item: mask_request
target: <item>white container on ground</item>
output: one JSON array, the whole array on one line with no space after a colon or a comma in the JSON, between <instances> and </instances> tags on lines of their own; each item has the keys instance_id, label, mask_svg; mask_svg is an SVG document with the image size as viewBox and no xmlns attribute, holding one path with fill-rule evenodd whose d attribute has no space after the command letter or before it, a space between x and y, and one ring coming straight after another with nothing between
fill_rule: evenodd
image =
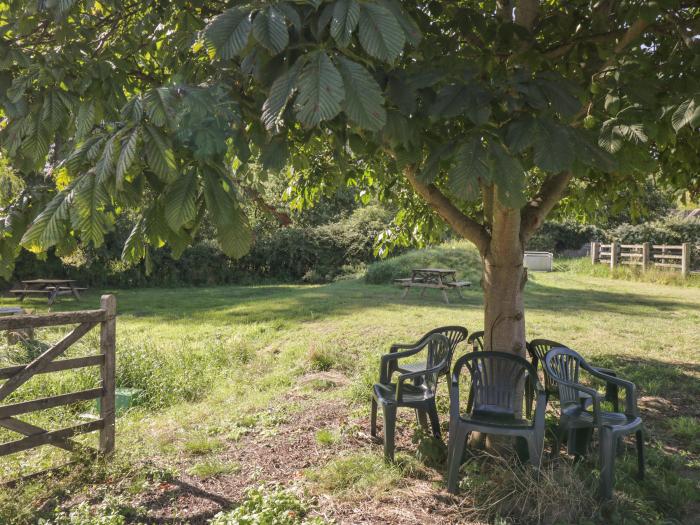
<instances>
[{"instance_id":1,"label":"white container on ground","mask_svg":"<svg viewBox=\"0 0 700 525\"><path fill-rule=\"evenodd\" d=\"M524 255L524 266L530 271L545 271L549 272L553 270L553 254L549 252L530 252L526 251Z\"/></svg>"}]
</instances>

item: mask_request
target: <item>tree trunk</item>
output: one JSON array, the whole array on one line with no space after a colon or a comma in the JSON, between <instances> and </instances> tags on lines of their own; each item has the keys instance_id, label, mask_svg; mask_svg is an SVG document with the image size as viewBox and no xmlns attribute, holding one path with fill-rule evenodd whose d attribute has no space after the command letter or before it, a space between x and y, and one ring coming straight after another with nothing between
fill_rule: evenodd
<instances>
[{"instance_id":1,"label":"tree trunk","mask_svg":"<svg viewBox=\"0 0 700 525\"><path fill-rule=\"evenodd\" d=\"M493 233L486 253L482 255L483 270L482 277L482 285L484 296L484 316L485 350L508 352L525 358L525 328L523 291L527 276L523 265L524 249L520 234L521 223L519 210L503 207L496 199L493 212Z\"/></svg>"}]
</instances>

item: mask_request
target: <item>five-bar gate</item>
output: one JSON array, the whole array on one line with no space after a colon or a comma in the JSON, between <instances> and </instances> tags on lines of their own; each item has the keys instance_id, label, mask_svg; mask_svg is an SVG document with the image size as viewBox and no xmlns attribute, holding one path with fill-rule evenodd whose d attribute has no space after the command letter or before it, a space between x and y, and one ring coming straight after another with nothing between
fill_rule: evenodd
<instances>
[{"instance_id":1,"label":"five-bar gate","mask_svg":"<svg viewBox=\"0 0 700 525\"><path fill-rule=\"evenodd\" d=\"M0 444L0 457L48 444L70 451L83 450L82 446L70 438L76 435L96 431L100 431L99 444L99 453L110 454L115 447L115 346L116 324L116 298L112 295L104 295L101 299L101 308L97 310L55 313L40 315L20 315L0 318L0 330L21 330L43 327L78 324L73 330L29 364L0 369L0 381L5 381L0 386L0 426L22 435L22 439ZM4 400L35 375L85 367L100 366L101 384L98 388L11 404L3 404ZM21 420L17 416L69 404L92 399L100 399L100 419L58 430L49 431ZM67 359L56 359L98 324L100 325L100 354Z\"/></svg>"}]
</instances>

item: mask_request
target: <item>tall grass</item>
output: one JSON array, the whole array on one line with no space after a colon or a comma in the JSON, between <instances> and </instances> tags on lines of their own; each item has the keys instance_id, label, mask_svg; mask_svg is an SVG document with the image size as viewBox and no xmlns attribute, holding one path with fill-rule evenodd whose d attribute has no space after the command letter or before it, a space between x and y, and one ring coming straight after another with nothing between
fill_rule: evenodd
<instances>
[{"instance_id":1,"label":"tall grass","mask_svg":"<svg viewBox=\"0 0 700 525\"><path fill-rule=\"evenodd\" d=\"M700 287L700 275L692 275L687 278L683 278L680 272L657 269L651 269L644 272L638 267L626 266L624 265L616 267L612 272L608 264L592 264L589 258L557 259L555 263L555 269L581 275L630 281L635 281L659 284L692 287Z\"/></svg>"},{"instance_id":2,"label":"tall grass","mask_svg":"<svg viewBox=\"0 0 700 525\"><path fill-rule=\"evenodd\" d=\"M458 279L465 279L470 281L474 284L478 283L481 275L481 261L477 250L471 243L453 241L431 248L420 250L413 250L389 259L370 264L367 268L365 279L368 284L384 284L391 283L392 279L410 277L412 269L428 267L456 269Z\"/></svg>"}]
</instances>

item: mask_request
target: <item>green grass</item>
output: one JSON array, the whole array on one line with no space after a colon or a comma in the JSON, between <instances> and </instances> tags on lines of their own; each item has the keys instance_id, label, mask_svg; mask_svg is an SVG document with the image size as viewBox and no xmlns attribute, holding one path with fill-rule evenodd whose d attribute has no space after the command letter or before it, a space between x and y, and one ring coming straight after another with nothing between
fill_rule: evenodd
<instances>
[{"instance_id":1,"label":"green grass","mask_svg":"<svg viewBox=\"0 0 700 525\"><path fill-rule=\"evenodd\" d=\"M227 462L214 458L194 464L188 471L188 474L204 479L237 472L241 469L240 464L233 462Z\"/></svg>"},{"instance_id":2,"label":"green grass","mask_svg":"<svg viewBox=\"0 0 700 525\"><path fill-rule=\"evenodd\" d=\"M357 279L317 286L271 285L175 289L116 290L119 315L117 323L118 386L143 389L142 404L118 418L117 453L112 460L93 465L91 461L46 480L30 481L10 490L0 490L0 523L34 522L52 513L45 503L124 480L123 486L149 486L156 472L185 472L196 467L214 470L226 449L237 446L246 435L261 441L275 435L315 398L331 404L348 404L358 414L367 417L370 385L376 380L378 359L393 342L411 342L436 325L464 324L472 331L481 329L483 300L477 286L447 306L438 295L400 297L401 291L390 285L371 286ZM611 367L638 385L641 406L651 415L646 425L651 441L649 479L642 485L620 474L621 509L652 509L655 514L681 520L686 505L700 497L697 482L700 472L696 427L691 411L700 396L700 356L697 351L700 320L700 289L606 278L569 271L531 274L525 290L527 338L544 337L567 343L594 362ZM331 463L309 467L306 483L349 499L394 490L422 469L417 449L402 466L384 466L379 447L359 452L351 448L352 438L332 445L340 451ZM368 272L378 283L409 274L412 266L454 266L467 278L478 284L479 259L475 252L457 243L421 254L409 253L379 264ZM86 370L39 375L16 392L10 401L18 401L97 386L96 370ZM68 461L69 454L47 447L1 459L0 479L10 479ZM91 403L33 414L27 421L54 429L82 421L79 414L95 410ZM0 366L28 360L36 349L9 352L0 345ZM70 351L71 355L86 355L98 347L98 333L92 332ZM97 307L99 292L93 291L80 303L61 301L56 310ZM37 339L51 343L67 329L37 330ZM324 431L307 437L323 445L330 440ZM672 419L665 410L670 405L687 419ZM28 307L45 312L44 301L28 301ZM15 434L0 430L0 442L18 438ZM376 478L367 479L361 468L377 469ZM339 383L319 374L334 374L348 379ZM94 445L94 435L79 439ZM4 299L0 304L15 305L15 300ZM684 495L677 505L673 494ZM674 451L661 446L668 440Z\"/></svg>"},{"instance_id":3,"label":"green grass","mask_svg":"<svg viewBox=\"0 0 700 525\"><path fill-rule=\"evenodd\" d=\"M687 278L683 278L680 272L660 269L652 269L642 272L640 268L636 266L629 266L621 265L617 267L612 272L607 264L592 264L589 257L584 258L556 259L555 264L558 270L570 272L580 275L584 275L622 280L644 282L689 287L700 287L700 275L691 275Z\"/></svg>"}]
</instances>

